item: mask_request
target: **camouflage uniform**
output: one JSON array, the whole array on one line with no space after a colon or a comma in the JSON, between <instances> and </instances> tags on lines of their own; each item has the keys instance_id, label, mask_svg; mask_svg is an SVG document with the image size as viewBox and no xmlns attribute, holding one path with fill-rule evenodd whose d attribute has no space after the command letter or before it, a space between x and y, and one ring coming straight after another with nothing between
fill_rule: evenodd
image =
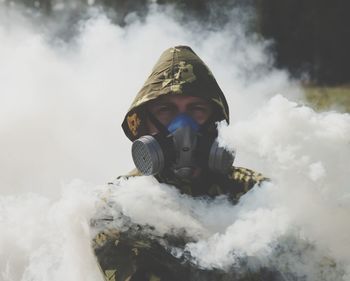
<instances>
[{"instance_id":1,"label":"camouflage uniform","mask_svg":"<svg viewBox=\"0 0 350 281\"><path fill-rule=\"evenodd\" d=\"M153 237L149 232L146 236L144 230L139 226L133 225L125 232L108 228L108 217L93 221L95 224L106 223L106 229L96 235L93 241L93 248L106 281L125 281L194 280L238 280L237 276L223 272L219 270L204 270L195 266L185 257L177 258L170 254L165 245L172 245L183 246L190 240L185 237ZM179 95L196 96L206 99L213 105L214 111L213 116L215 121L226 120L229 124L229 109L225 98L212 73L200 58L188 46L178 46L166 50L162 55L129 109L122 124L123 129L127 137L132 141L147 133L144 104L161 96L170 95ZM238 201L239 197L256 185L261 183L265 179L262 175L245 168L233 167L226 176L212 173L202 173L201 177L195 182L188 182L180 181L162 174L155 175L158 181L174 185L183 193L195 196L206 196L213 197L224 194L234 203ZM136 170L124 177L140 176L139 172ZM260 280L262 272L257 279L253 276L245 280ZM268 281L273 279L267 276Z\"/></svg>"}]
</instances>

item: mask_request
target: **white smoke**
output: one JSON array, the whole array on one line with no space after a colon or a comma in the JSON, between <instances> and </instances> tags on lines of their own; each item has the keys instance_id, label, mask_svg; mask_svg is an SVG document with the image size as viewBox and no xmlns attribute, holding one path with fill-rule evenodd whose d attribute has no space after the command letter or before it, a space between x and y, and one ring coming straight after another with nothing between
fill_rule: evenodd
<instances>
[{"instance_id":1,"label":"white smoke","mask_svg":"<svg viewBox=\"0 0 350 281\"><path fill-rule=\"evenodd\" d=\"M90 246L89 219L94 214L100 193L110 189L114 209L109 211L129 216L135 223L154 225L159 234L184 230L195 240L185 246L200 266L226 268L239 265L240 258L248 259L249 267L272 266L282 270L288 265L288 272L301 276L307 275L308 280L350 280L349 229L350 194L345 176L350 163L350 116L334 112L319 113L290 101L285 97L299 99L301 91L297 83L290 81L287 73L273 69L267 49L267 43L246 34L237 17L219 31L202 30L176 21L171 10L162 10L155 5L144 21L131 16L124 28L114 25L101 13L80 24L80 32L68 43L60 40L43 31L40 26L12 11L0 7L0 113L0 280L101 280ZM119 186L98 186L131 169L130 144L121 131L120 124L129 105L162 51L168 47L182 44L190 45L210 67L226 95L230 105L232 124L227 127L221 124L220 137L223 144L237 150L236 165L256 169L271 178L271 182L246 194L237 206L232 206L224 197L209 202L180 195L173 187L159 184L150 178L140 178L121 182Z\"/></svg>"}]
</instances>

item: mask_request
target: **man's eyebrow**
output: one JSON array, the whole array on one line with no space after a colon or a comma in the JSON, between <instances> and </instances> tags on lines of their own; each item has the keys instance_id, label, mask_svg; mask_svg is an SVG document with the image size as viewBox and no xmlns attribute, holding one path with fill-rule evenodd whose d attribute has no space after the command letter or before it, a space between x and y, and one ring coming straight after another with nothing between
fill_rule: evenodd
<instances>
[{"instance_id":1,"label":"man's eyebrow","mask_svg":"<svg viewBox=\"0 0 350 281\"><path fill-rule=\"evenodd\" d=\"M200 105L210 106L209 105L211 104L207 101L195 101L188 104L191 106Z\"/></svg>"}]
</instances>

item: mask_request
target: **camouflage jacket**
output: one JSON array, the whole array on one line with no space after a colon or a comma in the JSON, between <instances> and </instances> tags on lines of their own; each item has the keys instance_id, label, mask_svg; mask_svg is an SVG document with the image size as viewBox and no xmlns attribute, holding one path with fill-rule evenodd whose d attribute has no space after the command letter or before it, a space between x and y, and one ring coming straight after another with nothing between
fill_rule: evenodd
<instances>
[{"instance_id":1,"label":"camouflage jacket","mask_svg":"<svg viewBox=\"0 0 350 281\"><path fill-rule=\"evenodd\" d=\"M107 227L96 235L93 240L93 249L101 270L106 281L129 281L133 280L144 281L155 281L164 280L168 281L177 280L186 281L205 280L262 280L261 277L265 276L267 280L273 280L273 277L269 271L260 271L259 275L253 274L249 276L245 275L243 279L237 276L235 272L226 272L217 269L209 270L200 269L194 265L185 257L177 257L173 256L168 248L170 246L182 247L189 242L193 242L187 236L175 237L168 236L164 237L158 237L154 236L147 226L132 225L125 231L121 231L117 229L112 229ZM203 190L199 190L199 186L188 184L179 186L178 182L162 178L157 180L173 184L178 187L180 192L194 196L208 196L213 198L220 195L227 195L230 200L234 203L244 194L256 185L258 186L266 179L260 174L244 168L232 167L231 171L225 176L216 175L199 182ZM135 171L123 177L127 178L141 175ZM114 219L106 217L102 223L108 225L108 220ZM94 224L98 224L102 221L94 221Z\"/></svg>"}]
</instances>

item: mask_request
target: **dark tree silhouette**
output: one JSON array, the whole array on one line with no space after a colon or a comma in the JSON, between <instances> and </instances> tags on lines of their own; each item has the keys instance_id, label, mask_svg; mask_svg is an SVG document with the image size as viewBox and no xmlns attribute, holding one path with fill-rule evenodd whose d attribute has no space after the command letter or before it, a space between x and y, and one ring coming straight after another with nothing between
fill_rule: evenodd
<instances>
[{"instance_id":1,"label":"dark tree silhouette","mask_svg":"<svg viewBox=\"0 0 350 281\"><path fill-rule=\"evenodd\" d=\"M299 76L305 71L309 73L312 81L321 84L338 84L349 83L350 79L350 19L349 15L350 9L350 2L346 0L258 0L258 9L260 26L260 30L264 37L275 39L275 49L278 66L288 68L294 75Z\"/></svg>"}]
</instances>

